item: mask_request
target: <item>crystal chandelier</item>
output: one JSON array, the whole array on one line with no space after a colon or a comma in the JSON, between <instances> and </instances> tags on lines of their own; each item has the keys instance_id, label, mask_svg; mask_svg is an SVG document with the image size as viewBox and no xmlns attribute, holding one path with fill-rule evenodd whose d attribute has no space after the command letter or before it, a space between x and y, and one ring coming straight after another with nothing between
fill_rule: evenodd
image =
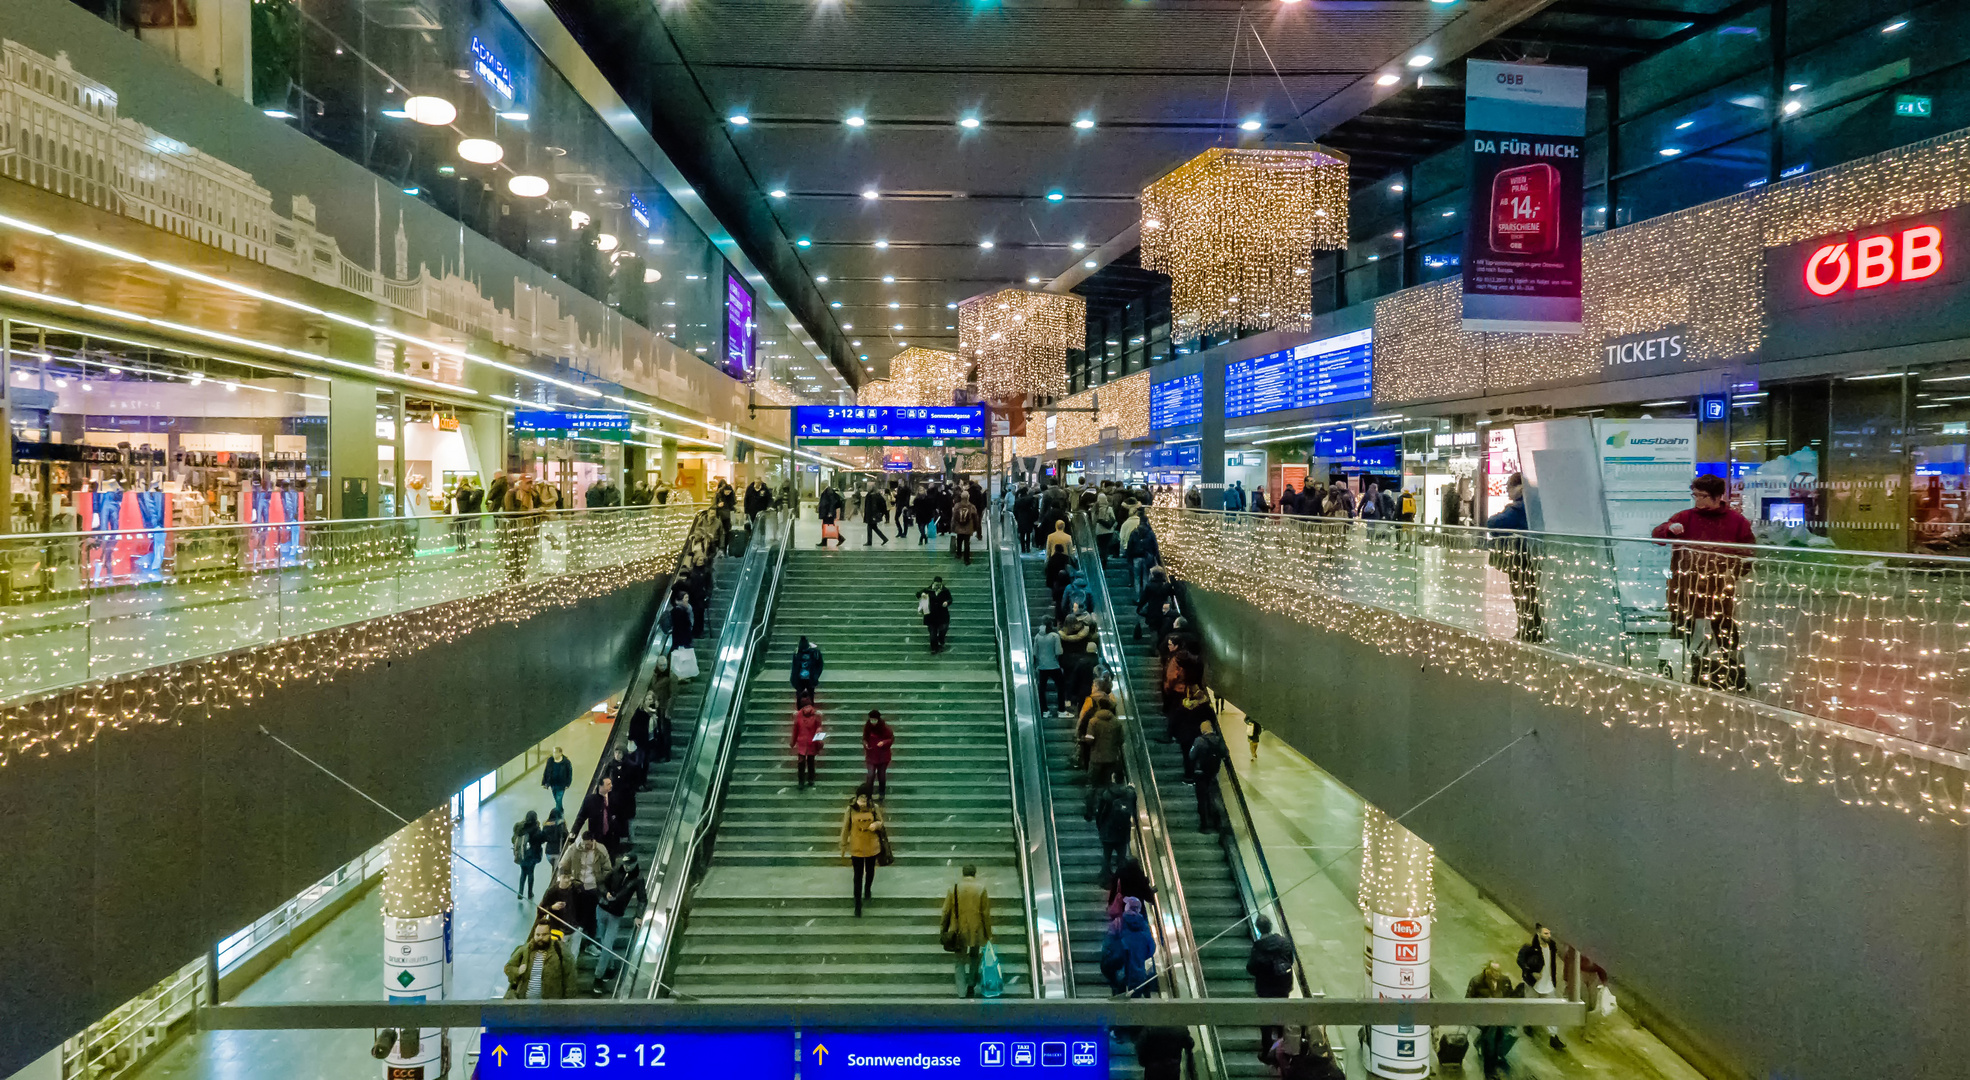
<instances>
[{"instance_id":1,"label":"crystal chandelier","mask_svg":"<svg viewBox=\"0 0 1970 1080\"><path fill-rule=\"evenodd\" d=\"M957 353L911 346L898 354L890 361L890 378L863 384L857 391L857 404L865 406L948 406L953 404L953 392L967 385L966 366Z\"/></svg>"},{"instance_id":2,"label":"crystal chandelier","mask_svg":"<svg viewBox=\"0 0 1970 1080\"><path fill-rule=\"evenodd\" d=\"M1086 301L1078 295L1008 288L969 299L960 306L960 356L977 364L980 394L990 398L1005 399L1028 395L1052 398L1066 392L1065 369L1068 349L1084 347L1086 331Z\"/></svg>"},{"instance_id":3,"label":"crystal chandelier","mask_svg":"<svg viewBox=\"0 0 1970 1080\"><path fill-rule=\"evenodd\" d=\"M1212 148L1146 187L1141 194L1141 262L1144 268L1168 274L1173 279L1172 304L1176 338L1186 339L1244 329L1308 329L1311 321L1311 265L1314 251L1345 249L1348 237L1348 163L1344 155L1316 146L1296 149Z\"/></svg>"}]
</instances>

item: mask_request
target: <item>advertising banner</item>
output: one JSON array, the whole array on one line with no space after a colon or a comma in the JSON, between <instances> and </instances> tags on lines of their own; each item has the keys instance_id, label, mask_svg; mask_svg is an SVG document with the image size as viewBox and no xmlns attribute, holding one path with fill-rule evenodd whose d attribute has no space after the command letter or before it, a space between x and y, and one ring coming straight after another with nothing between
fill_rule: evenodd
<instances>
[{"instance_id":1,"label":"advertising banner","mask_svg":"<svg viewBox=\"0 0 1970 1080\"><path fill-rule=\"evenodd\" d=\"M1656 525L1690 505L1689 486L1695 474L1697 423L1690 419L1595 419L1593 428L1599 461L1608 535L1618 537L1648 537ZM1615 544L1617 588L1621 604L1631 610L1658 611L1666 608L1670 548L1643 544Z\"/></svg>"},{"instance_id":2,"label":"advertising banner","mask_svg":"<svg viewBox=\"0 0 1970 1080\"><path fill-rule=\"evenodd\" d=\"M1463 330L1578 334L1582 322L1581 277L1582 153L1585 132L1587 71L1582 68L1467 60L1466 137L1470 170L1462 265Z\"/></svg>"},{"instance_id":3,"label":"advertising banner","mask_svg":"<svg viewBox=\"0 0 1970 1080\"><path fill-rule=\"evenodd\" d=\"M756 374L756 326L754 318L754 296L737 271L728 269L726 284L726 327L724 339L725 372L741 382L752 382Z\"/></svg>"}]
</instances>

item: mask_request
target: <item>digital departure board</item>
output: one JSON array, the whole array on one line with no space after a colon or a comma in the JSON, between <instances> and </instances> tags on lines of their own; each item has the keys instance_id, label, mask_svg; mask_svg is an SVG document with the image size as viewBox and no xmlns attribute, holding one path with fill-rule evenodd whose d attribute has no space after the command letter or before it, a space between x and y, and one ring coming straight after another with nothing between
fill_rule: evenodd
<instances>
[{"instance_id":1,"label":"digital departure board","mask_svg":"<svg viewBox=\"0 0 1970 1080\"><path fill-rule=\"evenodd\" d=\"M1203 414L1203 396L1201 374L1192 374L1152 384L1150 398L1150 428L1154 430L1201 422Z\"/></svg>"},{"instance_id":2,"label":"digital departure board","mask_svg":"<svg viewBox=\"0 0 1970 1080\"><path fill-rule=\"evenodd\" d=\"M1247 360L1233 362L1226 366L1225 415L1231 418L1370 398L1372 390L1372 330L1364 330L1321 340Z\"/></svg>"},{"instance_id":3,"label":"digital departure board","mask_svg":"<svg viewBox=\"0 0 1970 1080\"><path fill-rule=\"evenodd\" d=\"M985 410L983 406L913 407L797 406L794 411L795 434L798 439L813 441L834 441L841 446L858 443L919 443L942 444L955 441L983 441L985 434Z\"/></svg>"}]
</instances>

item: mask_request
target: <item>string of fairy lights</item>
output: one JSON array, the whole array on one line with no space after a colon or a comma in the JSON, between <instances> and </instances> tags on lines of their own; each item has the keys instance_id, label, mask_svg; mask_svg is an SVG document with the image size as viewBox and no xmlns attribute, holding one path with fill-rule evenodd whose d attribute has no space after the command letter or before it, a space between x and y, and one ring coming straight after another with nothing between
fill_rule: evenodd
<instances>
[{"instance_id":1,"label":"string of fairy lights","mask_svg":"<svg viewBox=\"0 0 1970 1080\"><path fill-rule=\"evenodd\" d=\"M1343 155L1318 147L1296 149L1215 147L1188 161L1145 188L1140 195L1141 266L1172 277L1172 318L1182 337L1225 333L1240 329L1308 329L1311 324L1311 266L1315 250L1340 250L1348 245L1348 163Z\"/></svg>"},{"instance_id":2,"label":"string of fairy lights","mask_svg":"<svg viewBox=\"0 0 1970 1080\"><path fill-rule=\"evenodd\" d=\"M1515 641L1516 613L1504 574L1490 566L1486 531L1209 513L1159 507L1150 510L1163 557L1179 579L1460 677L1518 688L1551 705L1574 709L1601 723L1657 731L1680 747L1789 782L1826 786L1842 802L1960 824L1970 823L1965 767L1970 764L1970 573L1911 561L1777 552L1751 555L1736 592L1736 614L1748 686L1730 694L1665 676L1657 665L1659 638L1625 629L1613 566L1628 558L1611 550L1627 542L1660 553L1651 541L1539 539L1536 568L1546 641L1536 648Z\"/></svg>"},{"instance_id":3,"label":"string of fairy lights","mask_svg":"<svg viewBox=\"0 0 1970 1080\"><path fill-rule=\"evenodd\" d=\"M1957 132L1589 237L1582 247L1583 330L1577 335L1462 332L1461 287L1455 278L1389 295L1375 303L1374 401L1393 402L1462 397L1563 379L1600 377L1606 339L1685 326L1686 361L1692 364L1752 355L1765 343L1765 249L1970 203L1970 134ZM1146 233L1143 263L1149 266Z\"/></svg>"},{"instance_id":4,"label":"string of fairy lights","mask_svg":"<svg viewBox=\"0 0 1970 1080\"><path fill-rule=\"evenodd\" d=\"M1433 847L1374 805L1363 804L1362 870L1357 902L1363 912L1403 918L1433 917L1435 913L1433 879Z\"/></svg>"},{"instance_id":5,"label":"string of fairy lights","mask_svg":"<svg viewBox=\"0 0 1970 1080\"><path fill-rule=\"evenodd\" d=\"M1113 428L1117 440L1145 439L1149 431L1149 393L1151 385L1151 371L1145 370L1062 399L1051 406L1028 413L1026 434L1013 441L1019 455L1040 456L1047 452L1047 417L1054 417L1054 448L1063 450L1089 446L1101 441L1102 432ZM1067 411L1097 408L1096 412Z\"/></svg>"},{"instance_id":6,"label":"string of fairy lights","mask_svg":"<svg viewBox=\"0 0 1970 1080\"><path fill-rule=\"evenodd\" d=\"M293 577L357 565L371 568L374 582L408 583L412 598L428 600L423 606L365 615L368 608L347 606L318 616L341 624L303 631L214 654L210 636L200 638L204 655L159 663L127 675L104 677L0 708L0 767L23 758L77 750L105 733L152 725L197 723L217 712L242 707L288 687L317 686L460 639L487 627L524 623L546 613L647 583L670 571L695 518L695 507L685 505L564 518L502 519L498 546L475 553L470 567L449 575L389 575L387 568L413 560L402 534L387 538L388 527L355 530L319 529L327 537L302 564L281 571ZM243 586L237 577L187 589L212 601Z\"/></svg>"},{"instance_id":7,"label":"string of fairy lights","mask_svg":"<svg viewBox=\"0 0 1970 1080\"><path fill-rule=\"evenodd\" d=\"M865 382L857 391L857 404L863 406L919 407L953 405L953 392L968 385L967 363L955 352L912 346L896 354L891 360L888 379Z\"/></svg>"},{"instance_id":8,"label":"string of fairy lights","mask_svg":"<svg viewBox=\"0 0 1970 1080\"><path fill-rule=\"evenodd\" d=\"M381 886L383 914L391 918L425 918L442 914L453 909L453 818L448 800L444 805L430 811L400 829L389 840L388 862Z\"/></svg>"},{"instance_id":9,"label":"string of fairy lights","mask_svg":"<svg viewBox=\"0 0 1970 1080\"><path fill-rule=\"evenodd\" d=\"M1079 295L1007 288L968 299L959 305L960 356L977 365L979 391L984 397L997 398L1031 395L1044 398L1059 396L1066 391L1065 364L1068 349L1084 347L1086 334L1086 300Z\"/></svg>"}]
</instances>

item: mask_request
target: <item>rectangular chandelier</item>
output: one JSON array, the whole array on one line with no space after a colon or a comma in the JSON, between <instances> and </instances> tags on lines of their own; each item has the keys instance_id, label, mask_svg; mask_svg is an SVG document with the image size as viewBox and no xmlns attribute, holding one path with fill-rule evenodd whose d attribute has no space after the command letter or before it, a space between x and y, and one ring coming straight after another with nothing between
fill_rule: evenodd
<instances>
[{"instance_id":1,"label":"rectangular chandelier","mask_svg":"<svg viewBox=\"0 0 1970 1080\"><path fill-rule=\"evenodd\" d=\"M1065 393L1067 350L1086 347L1086 301L1078 295L1007 288L964 301L960 306L960 356L976 364L980 394L997 400L1027 395L1052 398Z\"/></svg>"},{"instance_id":2,"label":"rectangular chandelier","mask_svg":"<svg viewBox=\"0 0 1970 1080\"><path fill-rule=\"evenodd\" d=\"M863 384L857 391L857 405L894 407L949 406L953 404L953 392L968 384L967 366L957 353L910 346L891 359L889 378Z\"/></svg>"},{"instance_id":3,"label":"rectangular chandelier","mask_svg":"<svg viewBox=\"0 0 1970 1080\"><path fill-rule=\"evenodd\" d=\"M1348 162L1345 156L1317 145L1294 149L1213 147L1146 187L1141 194L1141 265L1171 276L1174 336L1184 339L1239 330L1308 329L1311 321L1311 268L1314 251L1344 249L1348 242Z\"/></svg>"}]
</instances>

